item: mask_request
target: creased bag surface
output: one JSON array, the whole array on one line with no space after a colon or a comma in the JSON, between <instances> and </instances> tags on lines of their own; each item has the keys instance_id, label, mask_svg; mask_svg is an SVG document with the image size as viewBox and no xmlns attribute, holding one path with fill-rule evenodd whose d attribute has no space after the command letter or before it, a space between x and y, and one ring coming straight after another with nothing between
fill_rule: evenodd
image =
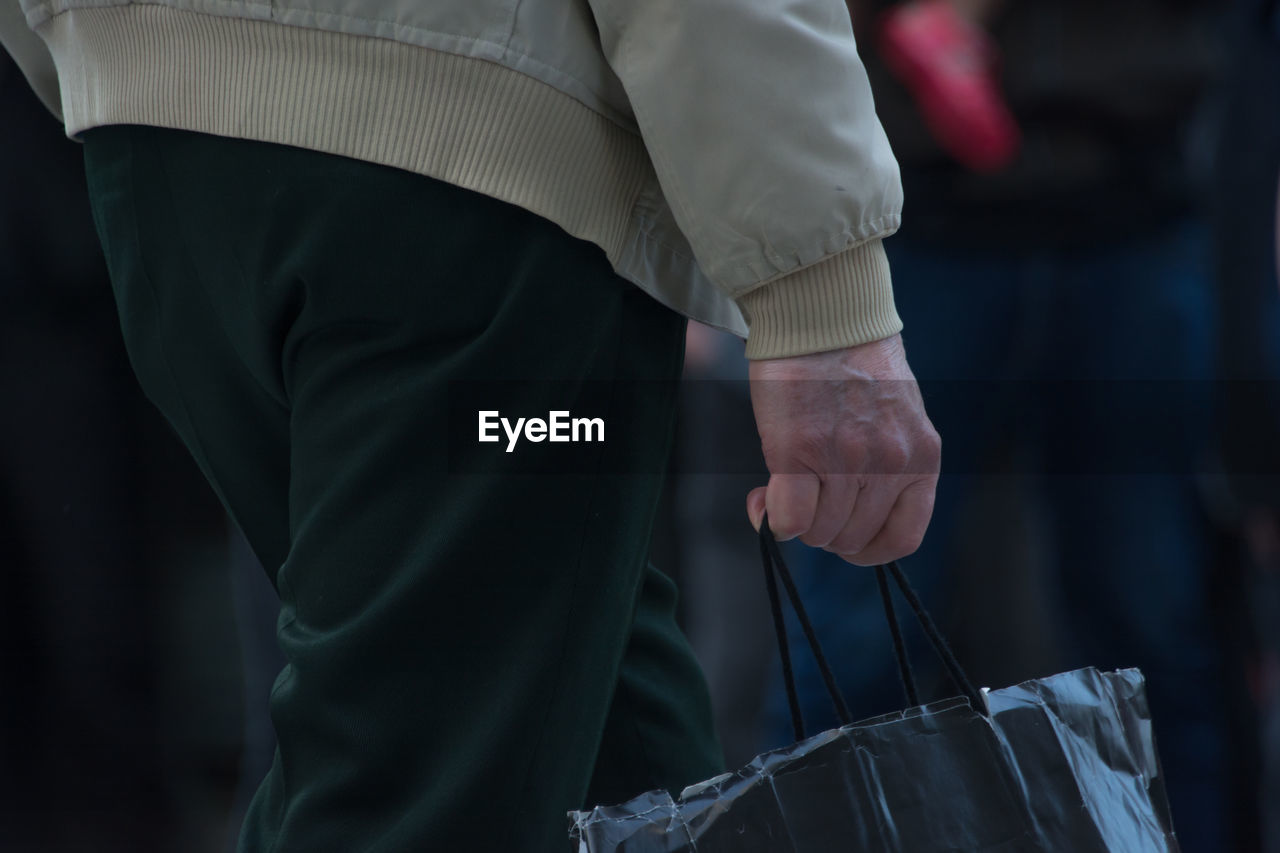
<instances>
[{"instance_id":1,"label":"creased bag surface","mask_svg":"<svg viewBox=\"0 0 1280 853\"><path fill-rule=\"evenodd\" d=\"M1136 668L1103 674L1090 667L985 693L991 716L979 714L961 697L827 731L784 749L762 754L742 770L689 787L676 802L665 792L650 792L621 805L570 813L580 853L905 853L1052 851L1056 853L1178 853L1155 750L1142 676Z\"/></svg>"}]
</instances>

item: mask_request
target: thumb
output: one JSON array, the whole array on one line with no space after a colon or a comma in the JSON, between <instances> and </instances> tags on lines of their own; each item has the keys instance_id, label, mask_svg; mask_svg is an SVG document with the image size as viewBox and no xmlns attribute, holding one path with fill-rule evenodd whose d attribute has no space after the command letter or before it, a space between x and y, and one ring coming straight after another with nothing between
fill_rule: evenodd
<instances>
[{"instance_id":1,"label":"thumb","mask_svg":"<svg viewBox=\"0 0 1280 853\"><path fill-rule=\"evenodd\" d=\"M746 507L750 522L757 532L759 532L766 507L766 499L767 487L762 486L751 490L747 496Z\"/></svg>"}]
</instances>

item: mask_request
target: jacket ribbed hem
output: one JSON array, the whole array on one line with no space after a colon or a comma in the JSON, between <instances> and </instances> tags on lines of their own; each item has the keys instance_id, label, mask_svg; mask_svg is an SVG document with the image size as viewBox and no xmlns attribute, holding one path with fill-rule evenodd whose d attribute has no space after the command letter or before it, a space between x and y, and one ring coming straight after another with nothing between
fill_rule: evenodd
<instances>
[{"instance_id":1,"label":"jacket ribbed hem","mask_svg":"<svg viewBox=\"0 0 1280 853\"><path fill-rule=\"evenodd\" d=\"M498 64L381 39L224 16L187 12L155 4L75 9L55 16L39 27L57 66L68 134L107 124L143 124L301 147L394 167L436 178L522 207L603 248L618 273L673 309L711 325L747 336L743 315L750 314L749 357L760 358L816 352L890 336L900 327L893 309L886 262L877 240L769 282L735 301L715 289L695 265L687 246L670 245L669 213L654 210L658 182L641 137L556 89Z\"/></svg>"},{"instance_id":2,"label":"jacket ribbed hem","mask_svg":"<svg viewBox=\"0 0 1280 853\"><path fill-rule=\"evenodd\" d=\"M554 221L571 234L616 251L650 167L640 138L545 84L494 64L384 40L229 17L184 12L152 4L75 10L53 17L44 34L54 54L62 87L64 120L71 135L97 125L136 123L302 147L417 172L517 204Z\"/></svg>"},{"instance_id":3,"label":"jacket ribbed hem","mask_svg":"<svg viewBox=\"0 0 1280 853\"><path fill-rule=\"evenodd\" d=\"M738 300L751 326L745 352L749 359L781 358L839 349L887 338L901 331L902 325L893 302L888 263L881 240L875 239L748 292Z\"/></svg>"}]
</instances>

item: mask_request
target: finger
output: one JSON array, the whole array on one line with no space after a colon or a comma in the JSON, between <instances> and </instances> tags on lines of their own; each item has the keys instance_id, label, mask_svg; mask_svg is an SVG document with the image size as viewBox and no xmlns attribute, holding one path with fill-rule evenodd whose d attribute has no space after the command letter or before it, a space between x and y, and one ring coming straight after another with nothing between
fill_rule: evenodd
<instances>
[{"instance_id":1,"label":"finger","mask_svg":"<svg viewBox=\"0 0 1280 853\"><path fill-rule=\"evenodd\" d=\"M751 490L747 496L747 512L749 520L754 529L759 532L763 517L766 510L766 487L762 486Z\"/></svg>"},{"instance_id":2,"label":"finger","mask_svg":"<svg viewBox=\"0 0 1280 853\"><path fill-rule=\"evenodd\" d=\"M828 543L827 550L840 554L855 554L865 549L885 525L899 498L902 488L902 479L897 477L873 476L864 480L856 501L843 527Z\"/></svg>"},{"instance_id":3,"label":"finger","mask_svg":"<svg viewBox=\"0 0 1280 853\"><path fill-rule=\"evenodd\" d=\"M932 514L934 504L936 480L931 479L914 483L902 492L883 527L860 552L840 555L843 559L856 565L867 566L882 564L905 557L917 550L922 540Z\"/></svg>"},{"instance_id":4,"label":"finger","mask_svg":"<svg viewBox=\"0 0 1280 853\"><path fill-rule=\"evenodd\" d=\"M810 529L816 512L820 489L820 482L816 474L774 474L770 478L766 494L766 505L771 529L778 541L785 541L805 533Z\"/></svg>"},{"instance_id":5,"label":"finger","mask_svg":"<svg viewBox=\"0 0 1280 853\"><path fill-rule=\"evenodd\" d=\"M812 547L825 548L839 535L849 520L860 497L859 487L860 479L849 475L833 475L821 479L816 511L809 530L801 536L801 540Z\"/></svg>"}]
</instances>

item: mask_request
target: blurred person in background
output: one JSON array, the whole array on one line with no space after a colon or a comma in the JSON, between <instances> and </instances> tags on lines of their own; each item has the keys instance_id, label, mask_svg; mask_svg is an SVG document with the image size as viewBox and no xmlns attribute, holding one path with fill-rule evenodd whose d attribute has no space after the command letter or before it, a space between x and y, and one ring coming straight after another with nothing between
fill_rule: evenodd
<instances>
[{"instance_id":1,"label":"blurred person in background","mask_svg":"<svg viewBox=\"0 0 1280 853\"><path fill-rule=\"evenodd\" d=\"M868 58L878 110L901 162L908 201L902 231L887 243L913 362L947 447L933 526L921 550L903 565L935 611L955 609L953 635L978 681L995 687L1080 666L1140 667L1145 675L1178 836L1186 853L1232 850L1223 655L1210 610L1211 535L1194 476L1210 443L1216 329L1210 234L1196 179L1197 115L1218 64L1216 3L1154 0L1012 0L969 22L946 3L852 4L856 27L873 31L889 62ZM872 573L836 571L829 557L808 552L795 556L821 633L842 668L842 684L861 717L892 710L903 704ZM813 664L798 654L807 712L817 722L833 723L829 702ZM930 97L945 90L967 92L977 114L969 128L955 116L929 116ZM992 489L1016 481L1020 494L991 514ZM785 708L776 704L773 746L788 739ZM929 53L930 44L945 52L926 65L903 62ZM983 477L1003 469L1016 477ZM999 119L1006 105L1013 127Z\"/></svg>"},{"instance_id":2,"label":"blurred person in background","mask_svg":"<svg viewBox=\"0 0 1280 853\"><path fill-rule=\"evenodd\" d=\"M912 0L890 7L880 18L876 42L880 57L905 88L937 145L955 162L974 172L997 172L1010 164L1018 151L1021 135L1001 89L997 48L985 30L991 20L1006 4L1007 0ZM871 3L850 2L851 15L875 10Z\"/></svg>"}]
</instances>

